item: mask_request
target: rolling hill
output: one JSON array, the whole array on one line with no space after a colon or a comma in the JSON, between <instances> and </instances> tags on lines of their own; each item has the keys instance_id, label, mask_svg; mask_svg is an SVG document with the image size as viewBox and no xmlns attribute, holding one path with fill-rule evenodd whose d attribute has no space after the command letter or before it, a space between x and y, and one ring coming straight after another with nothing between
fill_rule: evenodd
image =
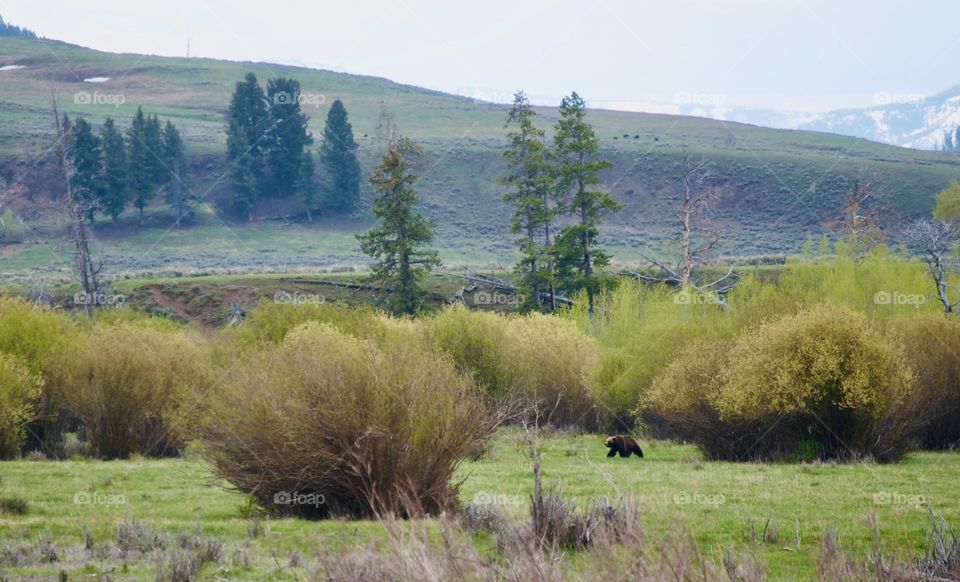
<instances>
[{"instance_id":1,"label":"rolling hill","mask_svg":"<svg viewBox=\"0 0 960 582\"><path fill-rule=\"evenodd\" d=\"M119 227L97 223L95 252L104 260L104 275L114 278L160 274L348 269L366 264L354 236L371 225L369 211L352 218L322 217L308 225L297 200L265 201L250 224L231 211L224 156L224 113L234 82L251 70L261 79L288 75L301 81L314 135L319 137L329 103L340 98L348 109L366 169L372 167L381 149L374 136L381 105L391 110L402 133L424 144L428 158L418 183L426 213L438 223L437 246L447 265L509 265L513 259L508 210L499 199L505 107L371 77L271 64L106 53L50 40L0 38L0 212L16 217L0 226L0 271L5 281L31 286L69 279L70 257L52 174L50 100L55 93L64 112L99 123L109 115L125 126L138 105L179 125L187 143L194 191L203 201L188 227L173 229L165 207L155 206L144 229L137 228L131 213ZM693 117L594 110L589 116L613 165L603 176L603 185L625 203L625 211L608 221L603 236L617 262L630 263L668 249L673 202L683 155L711 160L720 197L712 218L725 234L722 252L731 257L795 252L806 237L824 232L824 223L835 216L842 194L861 170L876 175L892 210L889 225L930 212L934 194L960 173L960 160L948 154L911 150L825 133L773 129ZM538 109L545 128L557 118L556 109ZM372 192L363 193L368 207Z\"/></svg>"}]
</instances>

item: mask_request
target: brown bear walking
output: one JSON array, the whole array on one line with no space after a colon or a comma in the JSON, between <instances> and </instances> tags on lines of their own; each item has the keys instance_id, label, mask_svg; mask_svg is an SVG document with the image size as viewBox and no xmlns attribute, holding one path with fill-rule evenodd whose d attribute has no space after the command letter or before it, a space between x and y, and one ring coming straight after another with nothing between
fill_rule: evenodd
<instances>
[{"instance_id":1,"label":"brown bear walking","mask_svg":"<svg viewBox=\"0 0 960 582\"><path fill-rule=\"evenodd\" d=\"M632 454L636 454L639 458L643 458L643 452L634 438L628 435L616 435L607 438L604 445L611 449L606 457L614 457L618 452L621 457L628 457Z\"/></svg>"}]
</instances>

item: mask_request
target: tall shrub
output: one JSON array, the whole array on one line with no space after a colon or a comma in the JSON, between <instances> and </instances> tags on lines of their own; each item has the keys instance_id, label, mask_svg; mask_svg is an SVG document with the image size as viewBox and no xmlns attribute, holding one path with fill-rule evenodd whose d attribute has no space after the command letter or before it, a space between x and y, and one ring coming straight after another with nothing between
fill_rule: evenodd
<instances>
[{"instance_id":1,"label":"tall shrub","mask_svg":"<svg viewBox=\"0 0 960 582\"><path fill-rule=\"evenodd\" d=\"M252 354L232 371L207 402L200 428L205 454L219 475L275 513L320 517L333 515L370 516L380 512L436 514L454 505L458 486L450 481L461 460L493 434L496 422L487 412L472 381L456 371L453 362L415 343L385 342L384 346L349 336L326 324L307 323L288 333L283 342Z\"/></svg>"},{"instance_id":2,"label":"tall shrub","mask_svg":"<svg viewBox=\"0 0 960 582\"><path fill-rule=\"evenodd\" d=\"M518 343L507 318L491 312L473 311L462 305L455 305L440 312L428 319L423 320L427 337L436 348L450 356L462 372L470 374L491 400L500 401L512 398L524 383L521 371L522 366L517 366Z\"/></svg>"},{"instance_id":3,"label":"tall shrub","mask_svg":"<svg viewBox=\"0 0 960 582\"><path fill-rule=\"evenodd\" d=\"M134 453L159 455L171 452L183 444L169 422L180 401L187 407L194 407L211 381L199 347L181 332L169 332L128 323L114 325L96 325L81 344L67 353L63 362L62 380L66 407L81 421L83 434L91 443L97 455L106 458L125 458Z\"/></svg>"},{"instance_id":4,"label":"tall shrub","mask_svg":"<svg viewBox=\"0 0 960 582\"><path fill-rule=\"evenodd\" d=\"M897 318L890 322L891 333L904 345L909 360L916 373L917 387L915 397L918 409L918 418L924 423L919 435L920 446L929 449L942 449L960 447L960 325L953 319L941 314L926 314L920 313L909 317Z\"/></svg>"},{"instance_id":5,"label":"tall shrub","mask_svg":"<svg viewBox=\"0 0 960 582\"><path fill-rule=\"evenodd\" d=\"M761 326L743 335L731 350L722 388L712 400L722 420L738 422L758 421L769 428L782 421L793 428L799 444L807 436L820 458L846 458L871 456L880 460L896 460L906 451L917 426L917 419L906 410L912 403L913 373L901 347L881 334L862 314L847 308L823 305ZM768 451L761 443L757 451Z\"/></svg>"},{"instance_id":6,"label":"tall shrub","mask_svg":"<svg viewBox=\"0 0 960 582\"><path fill-rule=\"evenodd\" d=\"M598 363L599 351L597 343L578 329L574 324L554 316L533 313L526 316L511 319L509 328L515 340L513 359L520 368L522 382L519 393L527 399L537 403L540 410L553 424L566 427L576 427L587 430L597 430L610 418L610 411L596 401L591 386L589 372Z\"/></svg>"},{"instance_id":7,"label":"tall shrub","mask_svg":"<svg viewBox=\"0 0 960 582\"><path fill-rule=\"evenodd\" d=\"M42 379L42 390L34 400L35 410L26 429L28 447L39 448L49 453L57 451L64 430L73 421L63 407L63 399L57 374L66 350L79 341L80 333L73 321L64 313L17 298L0 295L0 352L14 356L35 375Z\"/></svg>"},{"instance_id":8,"label":"tall shrub","mask_svg":"<svg viewBox=\"0 0 960 582\"><path fill-rule=\"evenodd\" d=\"M42 380L24 364L20 358L0 352L0 458L8 459L18 456L26 438L26 424L35 417L42 384Z\"/></svg>"}]
</instances>

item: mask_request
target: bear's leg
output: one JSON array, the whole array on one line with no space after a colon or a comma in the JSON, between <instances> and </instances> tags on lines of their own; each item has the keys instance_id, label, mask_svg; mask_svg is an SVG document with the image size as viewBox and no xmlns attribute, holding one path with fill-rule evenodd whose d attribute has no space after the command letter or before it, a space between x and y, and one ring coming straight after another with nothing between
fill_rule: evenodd
<instances>
[{"instance_id":1,"label":"bear's leg","mask_svg":"<svg viewBox=\"0 0 960 582\"><path fill-rule=\"evenodd\" d=\"M624 458L628 458L630 455L630 451L628 450L621 450L619 454L620 454L620 457Z\"/></svg>"},{"instance_id":2,"label":"bear's leg","mask_svg":"<svg viewBox=\"0 0 960 582\"><path fill-rule=\"evenodd\" d=\"M613 457L615 456L617 451L616 450L615 448L611 448L611 449L607 455L606 455L609 459L609 457Z\"/></svg>"},{"instance_id":3,"label":"bear's leg","mask_svg":"<svg viewBox=\"0 0 960 582\"><path fill-rule=\"evenodd\" d=\"M643 458L644 456L643 452L638 443L635 447L633 452L640 458Z\"/></svg>"}]
</instances>

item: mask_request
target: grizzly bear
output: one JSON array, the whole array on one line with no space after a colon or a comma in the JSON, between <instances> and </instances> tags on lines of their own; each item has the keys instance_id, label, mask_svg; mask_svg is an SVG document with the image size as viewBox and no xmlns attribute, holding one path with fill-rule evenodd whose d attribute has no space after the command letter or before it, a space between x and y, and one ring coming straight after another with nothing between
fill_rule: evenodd
<instances>
[{"instance_id":1,"label":"grizzly bear","mask_svg":"<svg viewBox=\"0 0 960 582\"><path fill-rule=\"evenodd\" d=\"M614 457L618 452L621 457L629 457L631 453L636 454L639 458L643 458L643 452L634 438L628 435L616 435L607 438L604 445L611 449L606 457Z\"/></svg>"}]
</instances>

